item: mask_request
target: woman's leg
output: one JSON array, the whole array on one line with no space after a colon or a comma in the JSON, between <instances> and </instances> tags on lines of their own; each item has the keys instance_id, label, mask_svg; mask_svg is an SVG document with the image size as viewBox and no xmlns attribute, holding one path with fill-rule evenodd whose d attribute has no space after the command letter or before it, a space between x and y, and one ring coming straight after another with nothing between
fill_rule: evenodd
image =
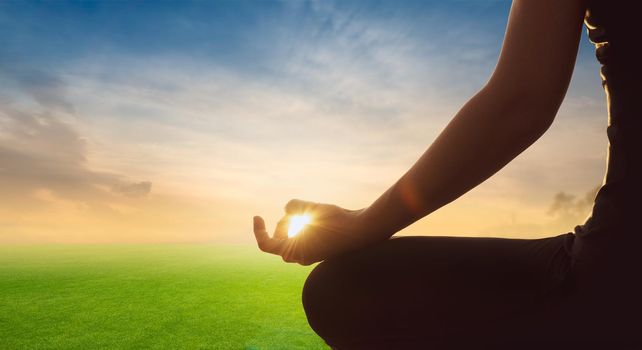
<instances>
[{"instance_id":1,"label":"woman's leg","mask_svg":"<svg viewBox=\"0 0 642 350\"><path fill-rule=\"evenodd\" d=\"M469 341L473 345L484 339L491 341L507 337L507 327L538 327L544 324L552 326L556 316L549 302L553 297L559 299L572 264L568 249L574 235L567 234L549 238L529 240L492 238L428 237L400 237L320 263L312 272L306 282L303 293L303 304L311 327L331 346L339 348L388 348ZM539 316L523 317L536 309Z\"/></svg>"}]
</instances>

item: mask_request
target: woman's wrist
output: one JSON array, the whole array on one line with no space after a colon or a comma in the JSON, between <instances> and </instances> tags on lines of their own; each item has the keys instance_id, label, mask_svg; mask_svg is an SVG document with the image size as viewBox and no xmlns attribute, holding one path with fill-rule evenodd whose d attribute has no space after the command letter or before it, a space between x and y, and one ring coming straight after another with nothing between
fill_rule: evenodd
<instances>
[{"instance_id":1,"label":"woman's wrist","mask_svg":"<svg viewBox=\"0 0 642 350\"><path fill-rule=\"evenodd\" d=\"M387 239L425 215L421 209L421 201L418 197L419 192L416 186L408 186L408 180L405 181L406 185L405 187L403 178L390 188L368 207L361 211L359 220L365 223L373 231L369 233L381 241ZM412 192L415 200L409 200L407 192Z\"/></svg>"},{"instance_id":2,"label":"woman's wrist","mask_svg":"<svg viewBox=\"0 0 642 350\"><path fill-rule=\"evenodd\" d=\"M391 237L396 231L391 230L384 225L385 218L383 218L379 213L378 215L372 206L371 206L358 210L355 214L355 229L358 235L364 235L364 240L371 243L374 243L385 240Z\"/></svg>"}]
</instances>

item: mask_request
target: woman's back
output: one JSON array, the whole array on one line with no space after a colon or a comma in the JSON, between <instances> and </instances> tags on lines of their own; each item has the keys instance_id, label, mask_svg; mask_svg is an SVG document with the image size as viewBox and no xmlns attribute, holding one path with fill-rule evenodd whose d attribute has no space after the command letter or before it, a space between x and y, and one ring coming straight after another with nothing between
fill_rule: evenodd
<instances>
[{"instance_id":1,"label":"woman's back","mask_svg":"<svg viewBox=\"0 0 642 350\"><path fill-rule=\"evenodd\" d=\"M642 131L642 105L639 100L639 84L642 78L642 67L639 62L639 26L635 25L641 7L638 1L612 0L588 0L585 22L591 41L595 42L597 59L602 64L601 74L608 101L608 111L609 119L607 131L609 142L607 174L603 185L598 193L592 215L583 226L576 228L576 234L581 238L601 233L607 235L619 234L630 235L642 239L635 224L637 214L642 193Z\"/></svg>"},{"instance_id":2,"label":"woman's back","mask_svg":"<svg viewBox=\"0 0 642 350\"><path fill-rule=\"evenodd\" d=\"M571 297L564 302L571 308L567 321L574 325L568 327L587 338L591 335L600 339L630 339L637 331L639 324L629 321L638 319L642 311L642 304L639 300L642 288L638 277L642 268L639 256L639 245L642 241L642 235L637 216L642 206L642 102L639 95L642 78L642 69L638 52L640 30L636 23L641 7L639 1L614 0L587 0L585 23L590 39L596 46L596 56L601 65L600 73L607 98L608 116L607 132L609 143L607 159L607 170L604 182L597 195L591 215L583 225L576 227L572 242L573 270L571 282L572 288Z\"/></svg>"}]
</instances>

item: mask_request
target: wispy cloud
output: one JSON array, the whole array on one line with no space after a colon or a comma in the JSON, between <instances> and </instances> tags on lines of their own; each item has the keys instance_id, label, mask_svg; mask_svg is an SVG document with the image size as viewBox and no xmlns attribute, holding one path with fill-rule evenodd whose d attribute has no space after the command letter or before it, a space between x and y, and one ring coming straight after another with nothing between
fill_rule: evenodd
<instances>
[{"instance_id":1,"label":"wispy cloud","mask_svg":"<svg viewBox=\"0 0 642 350\"><path fill-rule=\"evenodd\" d=\"M89 167L87 142L71 123L76 119L74 107L66 95L64 82L59 78L42 71L17 72L12 76L22 92L23 97L32 99L23 104L7 102L0 104L0 181L3 187L0 187L5 199L18 196L38 200L33 194L40 190L47 190L62 198L92 204L111 200L114 194L126 194L132 196L143 196L148 194L151 188L151 182L134 183L122 174L94 170ZM5 200L2 205L11 206L11 200Z\"/></svg>"}]
</instances>

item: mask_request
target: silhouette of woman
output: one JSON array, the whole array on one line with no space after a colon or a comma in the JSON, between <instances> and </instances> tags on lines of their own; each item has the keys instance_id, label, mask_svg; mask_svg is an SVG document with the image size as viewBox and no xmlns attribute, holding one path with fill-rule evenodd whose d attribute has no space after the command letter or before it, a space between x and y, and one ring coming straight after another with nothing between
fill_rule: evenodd
<instances>
[{"instance_id":1,"label":"silhouette of woman","mask_svg":"<svg viewBox=\"0 0 642 350\"><path fill-rule=\"evenodd\" d=\"M334 349L472 348L525 347L535 344L554 344L546 348L581 348L642 349L640 322L642 316L641 255L642 232L637 220L642 193L642 104L639 99L642 71L637 49L638 27L632 27L641 11L639 1L613 0L515 0L511 9L506 34L497 66L486 85L463 107L413 167L371 205L363 210L347 210L333 205L291 200L272 238L267 234L263 218L254 217L254 231L260 249L282 256L285 261L306 264L324 260L310 274L303 289L303 304L311 327ZM542 239L514 239L459 237L404 237L389 239L396 232L450 202L480 184L536 141L550 126L565 95L574 66L583 20L595 45L608 102L608 162L606 178L597 195L591 217L573 232ZM286 236L289 216L303 212L312 212L315 220L293 239Z\"/></svg>"}]
</instances>

